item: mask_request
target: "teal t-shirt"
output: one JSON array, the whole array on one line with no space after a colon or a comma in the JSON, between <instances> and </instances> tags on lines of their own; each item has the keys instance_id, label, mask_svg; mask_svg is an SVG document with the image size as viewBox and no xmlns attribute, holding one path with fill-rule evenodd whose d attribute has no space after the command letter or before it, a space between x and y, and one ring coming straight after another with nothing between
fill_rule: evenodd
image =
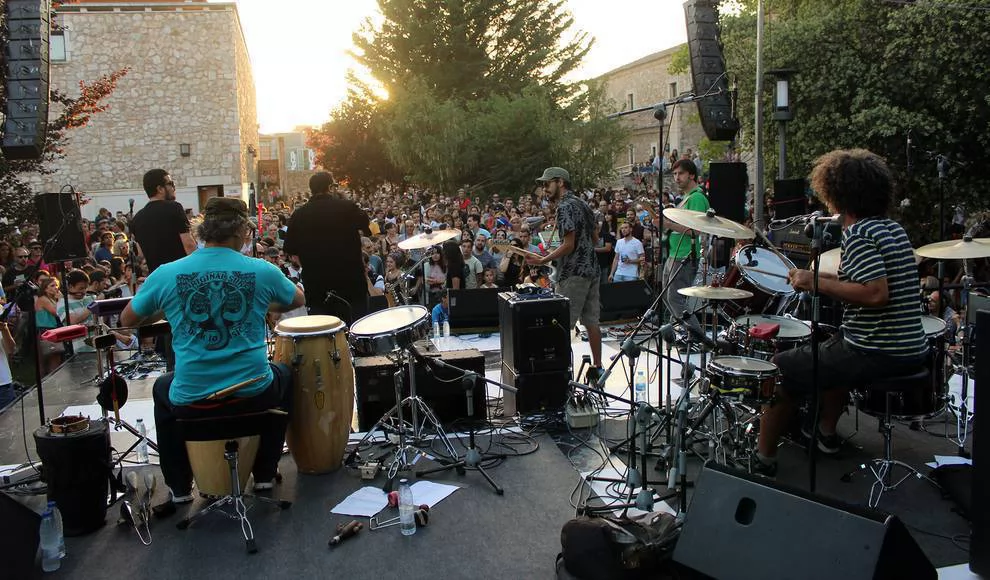
<instances>
[{"instance_id":1,"label":"teal t-shirt","mask_svg":"<svg viewBox=\"0 0 990 580\"><path fill-rule=\"evenodd\" d=\"M676 232L670 232L669 237L669 258L681 259L691 254L692 248L692 237L687 234L683 234ZM699 186L689 192L679 207L684 209L702 212L706 212L710 207L708 199ZM700 251L700 240L698 236L694 236L694 246L696 254Z\"/></svg>"},{"instance_id":2,"label":"teal t-shirt","mask_svg":"<svg viewBox=\"0 0 990 580\"><path fill-rule=\"evenodd\" d=\"M183 405L199 401L215 392L249 379L263 377L236 393L242 397L257 395L268 387L272 379L265 340L265 316L271 303L291 304L297 287L274 265L264 260L248 257L228 248L209 247L198 250L179 260L159 266L147 279L131 302L132 309L140 316L148 316L162 310L172 329L172 345L176 358L176 368L169 395L173 404Z\"/></svg>"}]
</instances>

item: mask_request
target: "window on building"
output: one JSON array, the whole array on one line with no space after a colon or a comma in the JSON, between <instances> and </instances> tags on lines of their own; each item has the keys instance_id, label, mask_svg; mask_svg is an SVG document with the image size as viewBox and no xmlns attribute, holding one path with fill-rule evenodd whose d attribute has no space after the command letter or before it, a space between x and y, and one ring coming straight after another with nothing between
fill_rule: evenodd
<instances>
[{"instance_id":1,"label":"window on building","mask_svg":"<svg viewBox=\"0 0 990 580\"><path fill-rule=\"evenodd\" d=\"M65 62L67 59L67 52L65 35L63 30L53 30L50 35L50 62Z\"/></svg>"},{"instance_id":2,"label":"window on building","mask_svg":"<svg viewBox=\"0 0 990 580\"><path fill-rule=\"evenodd\" d=\"M631 110L635 108L634 103L634 96L632 93L628 93L627 96L627 110Z\"/></svg>"},{"instance_id":3,"label":"window on building","mask_svg":"<svg viewBox=\"0 0 990 580\"><path fill-rule=\"evenodd\" d=\"M678 96L678 92L677 83L673 82L669 84L669 97L671 98L675 98Z\"/></svg>"},{"instance_id":4,"label":"window on building","mask_svg":"<svg viewBox=\"0 0 990 580\"><path fill-rule=\"evenodd\" d=\"M655 144L651 146L651 158L655 158L657 154L657 147Z\"/></svg>"},{"instance_id":5,"label":"window on building","mask_svg":"<svg viewBox=\"0 0 990 580\"><path fill-rule=\"evenodd\" d=\"M628 146L628 162L630 166L631 166L635 164L635 159L634 155L635 151L634 145L630 144Z\"/></svg>"}]
</instances>

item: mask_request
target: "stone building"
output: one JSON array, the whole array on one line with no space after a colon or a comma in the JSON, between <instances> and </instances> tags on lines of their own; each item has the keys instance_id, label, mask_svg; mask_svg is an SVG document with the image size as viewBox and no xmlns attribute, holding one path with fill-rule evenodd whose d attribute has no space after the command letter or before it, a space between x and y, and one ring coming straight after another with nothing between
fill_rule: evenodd
<instances>
[{"instance_id":1,"label":"stone building","mask_svg":"<svg viewBox=\"0 0 990 580\"><path fill-rule=\"evenodd\" d=\"M161 167L169 171L177 184L177 200L197 213L209 197L220 195L247 198L249 185L254 179L258 134L255 86L246 44L235 2L139 0L78 0L59 6L56 21L66 29L52 36L51 86L75 95L80 81L93 81L107 73L125 68L129 69L107 101L110 110L94 115L86 127L69 132L65 159L55 164L56 173L32 178L38 192L57 191L68 183L91 198L82 208L83 217L93 217L100 207L127 212L129 199L133 199L135 212L148 200L141 183L145 170Z\"/></svg>"},{"instance_id":2,"label":"stone building","mask_svg":"<svg viewBox=\"0 0 990 580\"><path fill-rule=\"evenodd\" d=\"M676 52L684 50L685 44L674 47L646 56L605 73L598 79L605 82L607 95L618 105L620 111L627 111L671 100L682 94L692 92L692 80L689 70L673 76L667 71ZM617 152L615 164L617 173L625 177L634 173L638 166L648 164L657 153L660 125L650 110L620 118L631 131L629 141L624 150ZM668 158L674 149L683 154L689 148L696 150L704 135L696 104L686 104L668 108L664 134L663 152Z\"/></svg>"},{"instance_id":3,"label":"stone building","mask_svg":"<svg viewBox=\"0 0 990 580\"><path fill-rule=\"evenodd\" d=\"M274 180L267 177L271 173L259 174L258 187L260 198L264 203L270 203L279 199L294 199L298 193L309 193L309 178L316 172L315 151L307 147L305 127L298 127L292 132L261 135L259 139L259 162L277 161L278 178Z\"/></svg>"}]
</instances>

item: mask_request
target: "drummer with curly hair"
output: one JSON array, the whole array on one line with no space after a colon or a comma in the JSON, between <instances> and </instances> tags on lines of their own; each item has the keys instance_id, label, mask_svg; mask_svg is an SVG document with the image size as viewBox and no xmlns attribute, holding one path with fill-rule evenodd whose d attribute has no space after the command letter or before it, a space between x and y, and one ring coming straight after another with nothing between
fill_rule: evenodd
<instances>
[{"instance_id":1,"label":"drummer with curly hair","mask_svg":"<svg viewBox=\"0 0 990 580\"><path fill-rule=\"evenodd\" d=\"M161 376L153 386L155 421L162 474L171 492L170 502L183 503L192 501L192 472L177 420L239 414L276 408L288 411L291 392L291 373L285 365L271 365L267 358L265 316L269 311L284 312L305 305L304 293L273 264L239 253L250 225L246 205L239 199L213 198L207 203L198 233L206 247L183 258L157 267L121 315L121 326L132 327L153 323L164 317L171 327L176 358L176 370ZM258 429L262 439L254 466L255 490L271 489L281 455L289 416L279 413ZM233 391L217 400L205 401L209 396L226 389Z\"/></svg>"},{"instance_id":2,"label":"drummer with curly hair","mask_svg":"<svg viewBox=\"0 0 990 580\"><path fill-rule=\"evenodd\" d=\"M811 185L818 196L840 220L843 228L838 275L819 274L819 292L846 304L840 331L819 345L818 387L821 392L821 414L814 433L818 449L827 454L837 453L841 444L835 428L841 411L848 399L848 389L866 385L875 379L911 373L920 369L924 363L927 347L918 306L917 269L910 240L901 225L886 217L891 202L893 186L891 173L883 159L866 149L834 150L817 159L811 174ZM753 471L773 477L777 469L776 455L778 442L800 399L810 394L814 384L811 345L780 352L774 359L782 376L775 403L762 416L758 451ZM814 289L813 271L793 268L787 276L794 290L807 291Z\"/></svg>"}]
</instances>

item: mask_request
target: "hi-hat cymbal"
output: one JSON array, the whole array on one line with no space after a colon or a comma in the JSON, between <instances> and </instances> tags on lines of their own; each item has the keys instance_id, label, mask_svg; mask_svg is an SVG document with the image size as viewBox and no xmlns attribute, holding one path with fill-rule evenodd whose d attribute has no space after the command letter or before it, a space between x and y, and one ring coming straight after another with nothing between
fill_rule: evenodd
<instances>
[{"instance_id":1,"label":"hi-hat cymbal","mask_svg":"<svg viewBox=\"0 0 990 580\"><path fill-rule=\"evenodd\" d=\"M461 237L461 231L457 229L447 229L445 230L440 230L418 234L398 243L399 248L405 250L411 250L427 248L441 243L447 240Z\"/></svg>"},{"instance_id":2,"label":"hi-hat cymbal","mask_svg":"<svg viewBox=\"0 0 990 580\"><path fill-rule=\"evenodd\" d=\"M700 232L725 238L740 239L752 239L756 237L753 230L736 222L714 215L709 215L708 213L678 208L667 208L662 211L665 218L684 227Z\"/></svg>"},{"instance_id":3,"label":"hi-hat cymbal","mask_svg":"<svg viewBox=\"0 0 990 580\"><path fill-rule=\"evenodd\" d=\"M699 286L678 289L678 293L687 296L710 300L734 300L745 299L753 297L753 293L749 291L737 288L727 287Z\"/></svg>"},{"instance_id":4,"label":"hi-hat cymbal","mask_svg":"<svg viewBox=\"0 0 990 580\"><path fill-rule=\"evenodd\" d=\"M922 257L940 259L972 259L990 257L990 239L982 238L977 239L965 238L961 240L951 240L929 244L917 249L916 254Z\"/></svg>"}]
</instances>

